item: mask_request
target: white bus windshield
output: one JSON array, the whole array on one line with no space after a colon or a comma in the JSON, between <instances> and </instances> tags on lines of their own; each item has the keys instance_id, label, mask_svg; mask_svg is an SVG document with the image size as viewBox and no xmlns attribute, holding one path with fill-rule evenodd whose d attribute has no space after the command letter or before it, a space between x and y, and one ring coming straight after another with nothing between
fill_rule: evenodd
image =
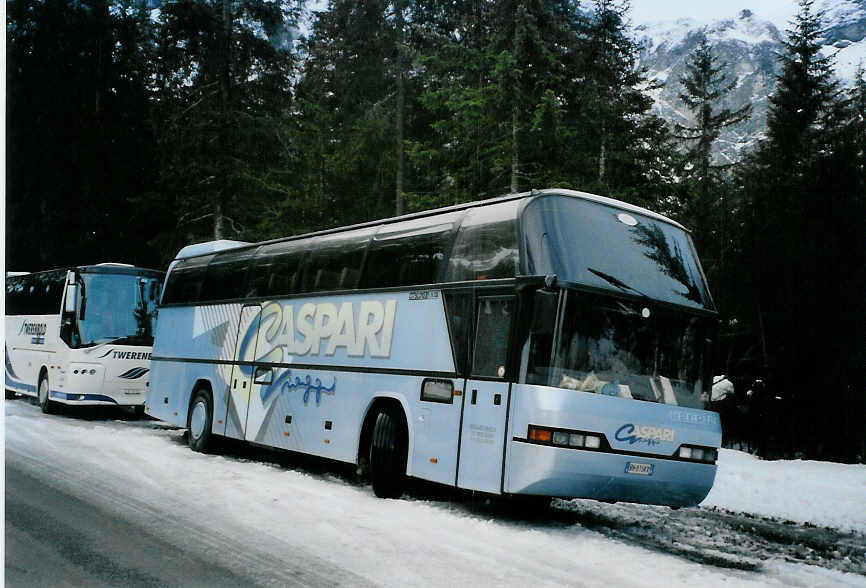
<instances>
[{"instance_id":1,"label":"white bus windshield","mask_svg":"<svg viewBox=\"0 0 866 588\"><path fill-rule=\"evenodd\" d=\"M160 280L156 277L122 274L98 273L82 273L85 288L86 302L84 317L79 323L79 333L82 347L90 346L111 340L121 343L125 340L131 344L152 345L157 302L159 298Z\"/></svg>"},{"instance_id":2,"label":"white bus windshield","mask_svg":"<svg viewBox=\"0 0 866 588\"><path fill-rule=\"evenodd\" d=\"M632 213L602 203L563 196L550 195L533 200L523 212L521 223L527 270L530 275L554 274L561 280L609 290L618 290L684 306L713 310L712 303L688 234L681 228L636 212Z\"/></svg>"}]
</instances>

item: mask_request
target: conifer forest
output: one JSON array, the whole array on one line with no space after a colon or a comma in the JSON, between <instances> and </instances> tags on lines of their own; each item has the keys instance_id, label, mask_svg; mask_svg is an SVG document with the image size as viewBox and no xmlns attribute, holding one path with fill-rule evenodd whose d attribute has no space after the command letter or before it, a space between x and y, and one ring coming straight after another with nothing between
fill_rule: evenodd
<instances>
[{"instance_id":1,"label":"conifer forest","mask_svg":"<svg viewBox=\"0 0 866 588\"><path fill-rule=\"evenodd\" d=\"M681 84L681 108L692 114L693 125L671 125L652 112L652 83L639 65L625 1L613 0L338 0L307 5L301 0L9 0L6 4L6 269L22 272L111 260L164 269L182 246L211 239L264 240L539 188L565 187L619 199L667 215L690 228L719 312L713 373L727 375L737 392L719 403L727 445L741 444L766 457L798 457L856 462L866 461L866 77L861 70L851 86L836 80L831 59L820 53L821 15L808 0L802 0L778 57L780 68L763 133L735 164L718 165L712 153L721 130L752 115L750 107L725 107L736 77L706 40L691 54Z\"/></svg>"}]
</instances>

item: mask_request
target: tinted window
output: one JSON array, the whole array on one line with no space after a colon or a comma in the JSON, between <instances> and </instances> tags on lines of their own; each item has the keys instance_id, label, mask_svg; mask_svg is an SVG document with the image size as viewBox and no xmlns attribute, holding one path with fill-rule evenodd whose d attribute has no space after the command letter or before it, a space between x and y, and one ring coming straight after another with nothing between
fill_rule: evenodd
<instances>
[{"instance_id":1,"label":"tinted window","mask_svg":"<svg viewBox=\"0 0 866 588\"><path fill-rule=\"evenodd\" d=\"M464 212L460 212L434 217L429 217L383 226L377 233L370 247L360 287L370 288L430 284L440 281L440 271L452 245L456 226Z\"/></svg>"},{"instance_id":2,"label":"tinted window","mask_svg":"<svg viewBox=\"0 0 866 588\"><path fill-rule=\"evenodd\" d=\"M688 234L682 229L663 221L596 202L565 196L546 196L534 200L525 208L521 222L527 272L534 275L556 274L560 279L614 291L645 295L651 298L693 307L713 308Z\"/></svg>"},{"instance_id":3,"label":"tinted window","mask_svg":"<svg viewBox=\"0 0 866 588\"><path fill-rule=\"evenodd\" d=\"M317 238L314 244L309 266L305 270L303 283L305 292L351 289L356 288L359 280L361 268L366 250L374 229L363 229L355 231L325 236Z\"/></svg>"},{"instance_id":4,"label":"tinted window","mask_svg":"<svg viewBox=\"0 0 866 588\"><path fill-rule=\"evenodd\" d=\"M472 319L473 291L468 289L442 291L445 304L445 308L458 374L465 374L467 370Z\"/></svg>"},{"instance_id":5,"label":"tinted window","mask_svg":"<svg viewBox=\"0 0 866 588\"><path fill-rule=\"evenodd\" d=\"M446 281L456 281L510 278L517 275L519 255L518 246L516 216L520 201L512 201L490 206L471 209L461 226L450 258Z\"/></svg>"},{"instance_id":6,"label":"tinted window","mask_svg":"<svg viewBox=\"0 0 866 588\"><path fill-rule=\"evenodd\" d=\"M294 241L277 243L262 246L258 251L254 260L250 278L249 296L261 296L278 297L297 293L300 289L300 273L302 269L302 261L305 254L307 241L303 242Z\"/></svg>"},{"instance_id":7,"label":"tinted window","mask_svg":"<svg viewBox=\"0 0 866 588\"><path fill-rule=\"evenodd\" d=\"M255 249L248 249L240 251L229 251L216 254L208 266L199 301L235 299L245 297L247 293L245 284L247 272Z\"/></svg>"},{"instance_id":8,"label":"tinted window","mask_svg":"<svg viewBox=\"0 0 866 588\"><path fill-rule=\"evenodd\" d=\"M214 255L204 256L181 260L176 264L168 276L165 288L165 292L162 302L164 304L186 304L199 302L203 283L205 278L208 263L213 259Z\"/></svg>"},{"instance_id":9,"label":"tinted window","mask_svg":"<svg viewBox=\"0 0 866 588\"><path fill-rule=\"evenodd\" d=\"M6 289L6 315L22 315L27 314L42 315L59 313L67 274L67 270L51 271L23 276L7 278Z\"/></svg>"},{"instance_id":10,"label":"tinted window","mask_svg":"<svg viewBox=\"0 0 866 588\"><path fill-rule=\"evenodd\" d=\"M509 336L515 304L515 297L486 297L479 299L477 317L477 327L474 347L472 375L486 377L504 377L507 358Z\"/></svg>"}]
</instances>

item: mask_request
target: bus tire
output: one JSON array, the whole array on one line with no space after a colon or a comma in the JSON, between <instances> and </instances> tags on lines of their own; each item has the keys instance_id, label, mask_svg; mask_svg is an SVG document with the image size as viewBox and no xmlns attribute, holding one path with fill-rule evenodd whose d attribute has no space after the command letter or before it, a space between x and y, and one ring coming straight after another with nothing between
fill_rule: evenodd
<instances>
[{"instance_id":1,"label":"bus tire","mask_svg":"<svg viewBox=\"0 0 866 588\"><path fill-rule=\"evenodd\" d=\"M212 431L213 405L209 393L204 388L198 388L194 393L190 408L188 420L188 441L190 448L194 451L203 453L207 452L210 446L210 439Z\"/></svg>"},{"instance_id":2,"label":"bus tire","mask_svg":"<svg viewBox=\"0 0 866 588\"><path fill-rule=\"evenodd\" d=\"M50 400L50 388L47 374L43 373L39 379L38 392L38 403L43 413L48 414L55 412L55 403Z\"/></svg>"},{"instance_id":3,"label":"bus tire","mask_svg":"<svg viewBox=\"0 0 866 588\"><path fill-rule=\"evenodd\" d=\"M145 414L145 409L144 405L137 405L135 406L134 407L134 414L137 419L139 419L144 418Z\"/></svg>"},{"instance_id":4,"label":"bus tire","mask_svg":"<svg viewBox=\"0 0 866 588\"><path fill-rule=\"evenodd\" d=\"M14 399L16 397L16 393L14 391L7 389L5 389L5 398L8 400Z\"/></svg>"},{"instance_id":5,"label":"bus tire","mask_svg":"<svg viewBox=\"0 0 866 588\"><path fill-rule=\"evenodd\" d=\"M399 498L405 486L408 442L407 435L401 419L393 410L382 409L376 418L370 450L370 475L373 489L376 496L382 498Z\"/></svg>"}]
</instances>

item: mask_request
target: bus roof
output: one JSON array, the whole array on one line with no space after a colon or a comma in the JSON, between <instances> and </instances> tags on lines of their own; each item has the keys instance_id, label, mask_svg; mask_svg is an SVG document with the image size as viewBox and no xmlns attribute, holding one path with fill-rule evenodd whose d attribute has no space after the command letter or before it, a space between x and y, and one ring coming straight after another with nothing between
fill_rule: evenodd
<instances>
[{"instance_id":1,"label":"bus roof","mask_svg":"<svg viewBox=\"0 0 866 588\"><path fill-rule=\"evenodd\" d=\"M6 272L6 278L26 276L52 272L74 270L83 273L127 274L138 274L143 273L164 274L164 270L159 270L135 266L130 264L118 263L101 263L96 264L62 267L36 271L34 272Z\"/></svg>"},{"instance_id":2,"label":"bus roof","mask_svg":"<svg viewBox=\"0 0 866 588\"><path fill-rule=\"evenodd\" d=\"M688 232L686 228L677 222L662 215L641 207L610 198L585 192L567 189L545 189L513 194L413 213L307 233L253 243L240 241L222 240L206 242L185 246L176 255L175 260L206 255L225 250L249 248L271 243L296 240L397 222L507 202L517 200L549 195L559 195L593 201L630 212L637 213L669 224Z\"/></svg>"}]
</instances>

